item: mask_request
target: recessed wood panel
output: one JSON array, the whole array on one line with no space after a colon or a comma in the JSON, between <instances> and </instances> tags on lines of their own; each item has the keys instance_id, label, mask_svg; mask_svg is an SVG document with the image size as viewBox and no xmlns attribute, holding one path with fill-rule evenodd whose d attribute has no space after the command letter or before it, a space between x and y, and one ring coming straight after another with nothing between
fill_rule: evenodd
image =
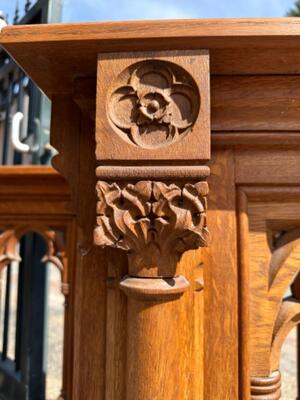
<instances>
[{"instance_id":1,"label":"recessed wood panel","mask_svg":"<svg viewBox=\"0 0 300 400\"><path fill-rule=\"evenodd\" d=\"M260 150L256 149L257 150L241 150L236 153L236 182L240 184L300 184L300 150L289 149L281 150L264 149Z\"/></svg>"},{"instance_id":2,"label":"recessed wood panel","mask_svg":"<svg viewBox=\"0 0 300 400\"><path fill-rule=\"evenodd\" d=\"M213 77L211 84L212 108L212 129L215 131L253 131L257 130L264 131L300 131L300 121L299 117L300 107L300 77L295 75L293 76L245 76L223 77Z\"/></svg>"}]
</instances>

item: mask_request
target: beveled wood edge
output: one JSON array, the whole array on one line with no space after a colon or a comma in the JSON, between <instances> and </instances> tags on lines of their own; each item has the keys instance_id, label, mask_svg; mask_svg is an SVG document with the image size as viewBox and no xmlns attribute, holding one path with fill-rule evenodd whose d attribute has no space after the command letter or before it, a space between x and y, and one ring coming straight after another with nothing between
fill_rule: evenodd
<instances>
[{"instance_id":1,"label":"beveled wood edge","mask_svg":"<svg viewBox=\"0 0 300 400\"><path fill-rule=\"evenodd\" d=\"M271 130L269 131L238 131L234 132L218 131L212 131L211 135L212 147L223 146L245 146L249 147L272 146L288 147L291 146L300 146L300 131L285 131L287 132Z\"/></svg>"},{"instance_id":2,"label":"beveled wood edge","mask_svg":"<svg viewBox=\"0 0 300 400\"><path fill-rule=\"evenodd\" d=\"M18 177L37 177L35 176L44 177L58 177L64 180L64 179L53 167L49 166L35 166L27 165L29 166L23 165L18 165L10 166L4 165L0 167L0 179L3 177L13 177L11 178Z\"/></svg>"},{"instance_id":3,"label":"beveled wood edge","mask_svg":"<svg viewBox=\"0 0 300 400\"><path fill-rule=\"evenodd\" d=\"M245 194L247 200L251 200L253 202L259 202L263 201L276 202L282 201L289 202L298 201L300 198L300 185L296 185L294 186L289 184L285 186L283 185L270 185L264 184L260 186L242 184L237 186L238 191Z\"/></svg>"},{"instance_id":4,"label":"beveled wood edge","mask_svg":"<svg viewBox=\"0 0 300 400\"><path fill-rule=\"evenodd\" d=\"M1 166L0 171L0 195L1 201L7 201L20 202L20 196L24 201L30 199L49 201L57 200L70 202L70 192L66 180L57 172L52 167L46 166Z\"/></svg>"},{"instance_id":5,"label":"beveled wood edge","mask_svg":"<svg viewBox=\"0 0 300 400\"><path fill-rule=\"evenodd\" d=\"M4 27L0 35L0 44L53 42L80 41L103 41L139 39L157 39L168 38L177 39L196 38L204 40L209 47L242 47L246 44L243 38L247 38L260 47L272 43L274 47L284 46L289 40L300 36L300 21L296 18L269 18L211 19L197 19L159 20L108 22L76 23L40 25L20 25ZM280 38L280 41L272 42L274 38Z\"/></svg>"}]
</instances>

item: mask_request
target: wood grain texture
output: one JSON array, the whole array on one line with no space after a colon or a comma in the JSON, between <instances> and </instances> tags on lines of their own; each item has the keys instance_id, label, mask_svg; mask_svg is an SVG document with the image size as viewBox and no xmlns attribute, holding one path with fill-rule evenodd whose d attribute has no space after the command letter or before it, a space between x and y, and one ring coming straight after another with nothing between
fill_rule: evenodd
<instances>
[{"instance_id":1,"label":"wood grain texture","mask_svg":"<svg viewBox=\"0 0 300 400\"><path fill-rule=\"evenodd\" d=\"M74 288L70 298L75 307L71 314L73 350L67 357L75 373L67 373L65 380L72 385L72 400L145 400L163 397L167 400L247 400L280 399L280 349L287 333L299 320L299 302L294 284L293 299L283 297L299 268L300 132L299 122L300 20L292 19L155 21L78 24L5 28L0 36L0 42L53 100L52 143L59 153L53 163L68 182L73 203L59 181L56 188L46 187L47 199L40 209L49 211L48 220L55 214L54 199L61 212L77 218L70 229L77 238L78 248L74 258ZM188 141L179 149L180 135L189 138L186 127L196 128L194 116L199 100L186 71L200 88L200 109L205 105L206 129L209 121L208 70L206 63L203 95L201 65L189 64L189 55L202 48L210 54L213 143L211 190L207 215L211 233L209 249L187 250L200 244L194 239L173 257L178 244L173 238L182 238L192 227L205 226L199 219L206 206L197 192L196 182L203 184L209 170L198 161L209 159L208 145L211 138L202 139L200 126L195 131L195 141ZM190 112L182 122L182 98L178 105L179 114L168 119L166 110L171 101L167 92L156 82L164 80L169 83L171 74L191 103ZM0 187L0 197L7 200L23 190L26 199L28 189L12 173L10 183ZM126 107L118 114L116 105L123 101L120 91L138 104L138 116ZM111 244L113 249L98 249L92 244L97 212L99 216L97 244ZM36 197L43 186L43 175L31 177L37 186ZM151 78L146 92L142 80L145 70ZM152 120L154 137L142 134ZM6 200L0 207L0 215L10 211ZM102 181L98 187L99 202L97 211L95 189L97 179ZM156 254L158 246L167 248L162 258ZM129 251L129 259L117 247ZM129 122L122 117L129 110ZM101 64L109 71L103 75ZM109 136L104 144L103 132ZM95 157L96 136L98 149ZM101 73L97 79L97 66Z\"/></svg>"},{"instance_id":2,"label":"wood grain texture","mask_svg":"<svg viewBox=\"0 0 300 400\"><path fill-rule=\"evenodd\" d=\"M131 400L162 398L176 400L188 400L195 397L194 348L199 346L195 339L202 340L201 334L196 335L194 329L195 314L185 311L194 309L194 286L185 275L194 277L192 268L186 265L185 274L180 274L180 260L186 251L208 245L208 234L206 216L208 186L205 180L205 169L199 163L210 158L209 89L208 51L155 52L98 54L98 62L96 116L96 158L102 165L97 168L96 174L106 173L106 180L97 181L97 226L94 232L95 245L126 251L128 260L128 273L120 280L120 288L127 296L126 379L126 399ZM172 164L172 160L191 164L187 170ZM187 173L189 169L202 174L198 182ZM163 180L153 180L161 174ZM158 165L152 165L151 160L156 160ZM199 312L203 313L201 302ZM196 387L202 391L201 384ZM176 329L179 323L181 329Z\"/></svg>"},{"instance_id":3,"label":"wood grain texture","mask_svg":"<svg viewBox=\"0 0 300 400\"><path fill-rule=\"evenodd\" d=\"M235 44L239 47L245 47L245 42L241 39L247 39L255 48L255 43L261 44L257 47L272 43L274 47L287 44L294 38L300 35L300 25L297 18L274 18L272 19L254 18L252 19L205 19L150 21L97 22L95 23L56 24L46 25L5 27L1 33L1 44L16 43L38 43L46 40L60 42L78 42L100 40L107 40L109 41L127 39L135 39L151 37L161 39L165 37L171 37L175 40L196 37L206 40L215 38L219 40L219 47L225 48L226 38L229 42L232 48ZM279 40L275 43L270 41L276 38ZM41 38L41 30L45 36ZM261 38L266 40L260 43Z\"/></svg>"},{"instance_id":4,"label":"wood grain texture","mask_svg":"<svg viewBox=\"0 0 300 400\"><path fill-rule=\"evenodd\" d=\"M169 50L195 50L202 48L210 50L212 58L211 70L213 74L285 74L299 73L299 42L300 28L298 18L280 19L227 19L223 20L211 19L206 20L140 21L81 24L18 26L4 28L0 36L0 43L39 85L50 98L55 93L73 93L73 82L77 76L96 77L96 69L95 60L98 53L105 52ZM37 59L37 63L32 64L32 59Z\"/></svg>"},{"instance_id":5,"label":"wood grain texture","mask_svg":"<svg viewBox=\"0 0 300 400\"><path fill-rule=\"evenodd\" d=\"M270 146L274 147L285 148L300 147L300 132L284 131L275 131L277 132L269 131L268 132L256 130L254 131L241 131L237 132L221 131L216 131L212 132L212 146L214 147L218 146L224 147L224 146L228 147L235 146L233 147L262 148L266 148Z\"/></svg>"},{"instance_id":6,"label":"wood grain texture","mask_svg":"<svg viewBox=\"0 0 300 400\"><path fill-rule=\"evenodd\" d=\"M51 167L31 167L2 167L0 170L0 215L15 215L17 214L29 217L32 214L55 215L59 214L69 216L74 214L72 209L70 193L68 186L64 178L60 175Z\"/></svg>"},{"instance_id":7,"label":"wood grain texture","mask_svg":"<svg viewBox=\"0 0 300 400\"><path fill-rule=\"evenodd\" d=\"M250 348L250 305L249 296L250 284L249 280L250 276L249 269L249 238L248 203L247 195L239 188L237 191L238 233L237 231L238 239L238 251L239 269L238 298L239 320L239 372L240 384L239 388L240 397L244 400L250 400L250 359L251 355Z\"/></svg>"},{"instance_id":8,"label":"wood grain texture","mask_svg":"<svg viewBox=\"0 0 300 400\"><path fill-rule=\"evenodd\" d=\"M75 355L75 373L73 385L74 400L85 398L93 400L105 399L105 380L106 328L106 308L107 288L106 284L107 276L107 260L105 250L93 247L93 230L96 212L94 191L95 185L95 164L91 162L87 163L86 161L94 151L95 142L93 133L94 127L91 121L87 118L82 117L75 130L79 137L79 144L80 152L76 154L76 141L73 157L77 157L77 166L79 173L72 176L80 190L76 190L75 198L78 204L76 221L78 234L77 255L77 272L75 305L76 309L74 333L75 337L74 351ZM75 133L73 129L71 136L74 138Z\"/></svg>"},{"instance_id":9,"label":"wood grain texture","mask_svg":"<svg viewBox=\"0 0 300 400\"><path fill-rule=\"evenodd\" d=\"M297 196L298 187L287 186L284 188L268 186L260 187L248 187L240 188L244 201L244 208L248 221L245 232L246 241L241 242L245 265L248 270L249 279L247 285L242 288L246 291L243 294L250 306L250 313L244 314L242 320L249 327L248 332L249 345L248 360L251 372L251 399L281 399L281 382L279 370L281 349L288 332L299 323L299 300L295 297L285 297L287 289L299 271L299 240L300 235L299 224L299 204ZM249 321L245 321L248 315ZM282 198L285 193L285 200Z\"/></svg>"},{"instance_id":10,"label":"wood grain texture","mask_svg":"<svg viewBox=\"0 0 300 400\"><path fill-rule=\"evenodd\" d=\"M297 75L293 76L254 76L216 77L212 79L211 93L212 91L212 129L220 131L253 131L257 130L264 131L299 131L300 126L298 116L300 108L300 92L299 87L300 79Z\"/></svg>"},{"instance_id":11,"label":"wood grain texture","mask_svg":"<svg viewBox=\"0 0 300 400\"><path fill-rule=\"evenodd\" d=\"M238 368L238 315L237 298L238 294L237 281L237 273L236 221L235 202L234 167L232 151L219 151L215 150L212 155L211 168L211 176L208 181L211 188L209 199L208 219L211 235L211 242L208 248L203 251L204 273L204 281L205 285L204 298L204 400L221 400L226 399L235 400L239 399L238 388L239 373Z\"/></svg>"},{"instance_id":12,"label":"wood grain texture","mask_svg":"<svg viewBox=\"0 0 300 400\"><path fill-rule=\"evenodd\" d=\"M236 156L236 182L239 184L254 184L299 185L300 181L300 177L299 173L300 169L300 163L299 152L297 149L291 148L281 151L269 148L270 149L258 149L254 152L250 149L240 150Z\"/></svg>"},{"instance_id":13,"label":"wood grain texture","mask_svg":"<svg viewBox=\"0 0 300 400\"><path fill-rule=\"evenodd\" d=\"M107 259L108 270L107 275L107 294L106 317L106 346L105 375L105 399L110 400L123 400L126 389L126 358L127 348L126 344L127 338L127 298L120 288L119 283L128 272L128 264L126 254L119 250L107 248L105 251Z\"/></svg>"}]
</instances>

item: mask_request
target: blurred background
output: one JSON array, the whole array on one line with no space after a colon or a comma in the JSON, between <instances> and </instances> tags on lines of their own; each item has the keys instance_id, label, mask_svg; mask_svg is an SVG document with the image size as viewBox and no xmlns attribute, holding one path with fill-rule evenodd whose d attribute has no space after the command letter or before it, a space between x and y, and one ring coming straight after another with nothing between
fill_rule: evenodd
<instances>
[{"instance_id":1,"label":"blurred background","mask_svg":"<svg viewBox=\"0 0 300 400\"><path fill-rule=\"evenodd\" d=\"M44 400L67 399L67 394L62 389L65 298L61 290L61 276L55 265L43 257L46 251L45 242L42 236L29 230L22 237L14 247L21 259L5 263L5 268L0 268L0 400ZM0 17L10 24L32 24L47 23L144 19L256 17L279 17L300 16L300 1L284 0L148 0L0 0ZM49 165L54 152L49 143L51 104L47 98L15 64L5 52L0 49L0 165ZM283 348L282 361L283 383L283 400L289 400L300 398L300 370L297 366L297 339L295 330L289 335ZM7 227L0 226L0 263L6 251L1 240L7 232Z\"/></svg>"}]
</instances>

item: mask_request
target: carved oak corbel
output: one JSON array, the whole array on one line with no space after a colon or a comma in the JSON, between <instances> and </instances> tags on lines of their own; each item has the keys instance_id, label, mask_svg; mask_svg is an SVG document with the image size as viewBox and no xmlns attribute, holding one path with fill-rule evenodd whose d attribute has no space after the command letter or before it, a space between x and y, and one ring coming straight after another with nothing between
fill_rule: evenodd
<instances>
[{"instance_id":1,"label":"carved oak corbel","mask_svg":"<svg viewBox=\"0 0 300 400\"><path fill-rule=\"evenodd\" d=\"M99 55L98 62L96 121L96 156L99 164L97 168L97 226L94 232L94 241L96 245L124 250L128 256L128 274L120 281L120 288L128 296L127 365L128 371L127 400L133 400L160 398L163 392L164 399L181 400L191 398L192 389L186 390L185 384L179 389L175 383L184 371L175 371L173 366L180 351L179 343L186 340L176 323L180 310L180 297L190 288L190 282L178 272L178 264L182 254L188 250L206 246L208 239L206 216L208 186L206 180L210 169L203 164L210 158L209 74L207 51L180 51L175 52L161 52ZM166 368L165 372L174 375L165 387L158 383L158 379L164 379L162 368ZM167 344L173 351L172 355L162 350ZM159 340L154 339L157 335L161 335Z\"/></svg>"}]
</instances>

